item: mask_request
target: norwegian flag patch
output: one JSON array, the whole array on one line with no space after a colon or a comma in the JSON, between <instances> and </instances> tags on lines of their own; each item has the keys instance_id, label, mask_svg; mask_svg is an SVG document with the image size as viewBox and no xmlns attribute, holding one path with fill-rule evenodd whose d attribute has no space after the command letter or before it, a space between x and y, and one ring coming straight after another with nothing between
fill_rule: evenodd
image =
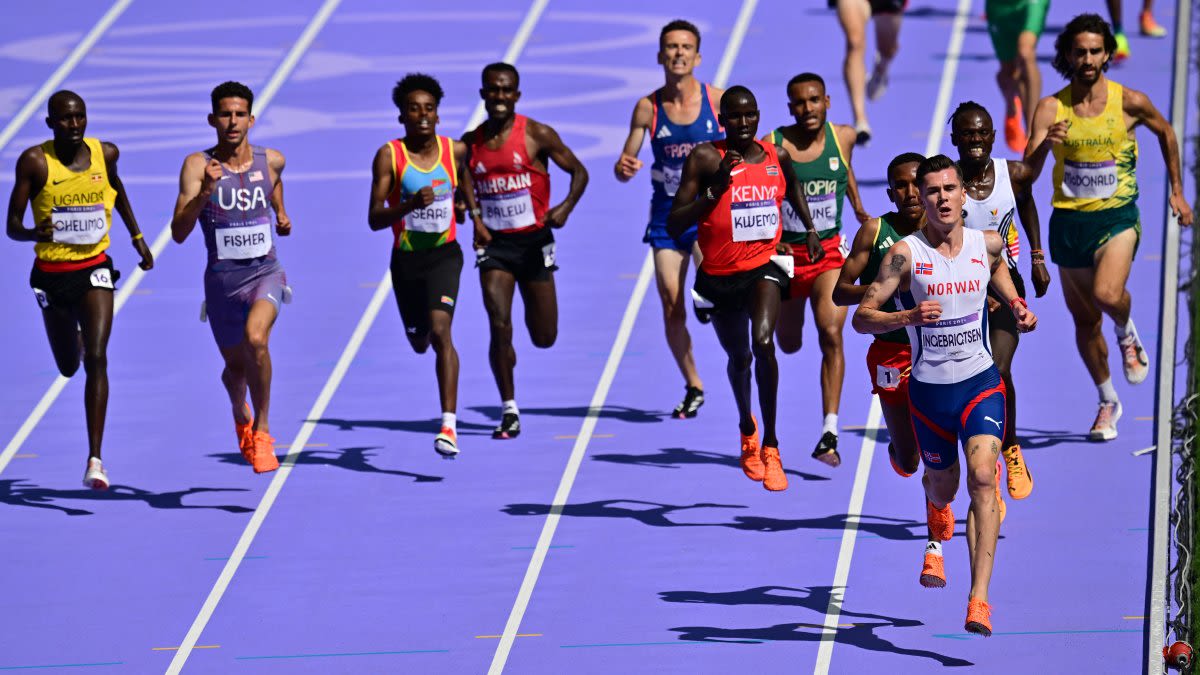
<instances>
[{"instance_id":1,"label":"norwegian flag patch","mask_svg":"<svg viewBox=\"0 0 1200 675\"><path fill-rule=\"evenodd\" d=\"M922 275L933 275L933 266L931 263L927 263L917 262L914 267L915 274Z\"/></svg>"}]
</instances>

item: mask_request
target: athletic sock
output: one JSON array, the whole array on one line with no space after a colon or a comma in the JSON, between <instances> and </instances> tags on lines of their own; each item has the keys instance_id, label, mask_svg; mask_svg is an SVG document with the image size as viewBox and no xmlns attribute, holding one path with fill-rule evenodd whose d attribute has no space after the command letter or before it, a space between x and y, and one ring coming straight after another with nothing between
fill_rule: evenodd
<instances>
[{"instance_id":1,"label":"athletic sock","mask_svg":"<svg viewBox=\"0 0 1200 675\"><path fill-rule=\"evenodd\" d=\"M823 433L831 433L837 436L838 430L837 424L838 420L838 415L835 413L825 414L824 418L822 430Z\"/></svg>"},{"instance_id":2,"label":"athletic sock","mask_svg":"<svg viewBox=\"0 0 1200 675\"><path fill-rule=\"evenodd\" d=\"M1112 29L1114 34L1118 34L1123 33L1123 21L1119 20L1112 21Z\"/></svg>"},{"instance_id":3,"label":"athletic sock","mask_svg":"<svg viewBox=\"0 0 1200 675\"><path fill-rule=\"evenodd\" d=\"M515 400L510 399L502 402L502 410L503 414L510 414L519 415L519 410Z\"/></svg>"},{"instance_id":4,"label":"athletic sock","mask_svg":"<svg viewBox=\"0 0 1200 675\"><path fill-rule=\"evenodd\" d=\"M453 412L442 412L442 427L447 428L456 433L456 414Z\"/></svg>"},{"instance_id":5,"label":"athletic sock","mask_svg":"<svg viewBox=\"0 0 1200 675\"><path fill-rule=\"evenodd\" d=\"M1118 398L1117 394L1113 386L1111 377L1096 386L1098 390L1101 402L1117 402Z\"/></svg>"},{"instance_id":6,"label":"athletic sock","mask_svg":"<svg viewBox=\"0 0 1200 675\"><path fill-rule=\"evenodd\" d=\"M1118 339L1122 340L1132 335L1136 336L1136 330L1131 318L1129 318L1124 326L1116 325L1115 329Z\"/></svg>"},{"instance_id":7,"label":"athletic sock","mask_svg":"<svg viewBox=\"0 0 1200 675\"><path fill-rule=\"evenodd\" d=\"M940 557L942 556L942 545L940 541L933 540L927 542L925 553L932 553Z\"/></svg>"}]
</instances>

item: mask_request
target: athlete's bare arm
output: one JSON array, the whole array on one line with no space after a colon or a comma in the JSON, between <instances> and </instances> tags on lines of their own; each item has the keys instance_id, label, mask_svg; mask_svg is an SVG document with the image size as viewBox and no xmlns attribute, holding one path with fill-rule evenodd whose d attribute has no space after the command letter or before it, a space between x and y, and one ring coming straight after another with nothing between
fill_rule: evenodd
<instances>
[{"instance_id":1,"label":"athlete's bare arm","mask_svg":"<svg viewBox=\"0 0 1200 675\"><path fill-rule=\"evenodd\" d=\"M673 237L679 237L693 224L702 220L709 214L729 185L731 179L730 170L741 162L741 155L735 151L728 151L723 158L717 149L710 143L703 143L694 148L685 161L679 185L670 211L667 218L667 231ZM710 188L713 199L708 198L706 188Z\"/></svg>"},{"instance_id":2,"label":"athlete's bare arm","mask_svg":"<svg viewBox=\"0 0 1200 675\"><path fill-rule=\"evenodd\" d=\"M286 164L286 160L283 154L276 150L268 148L266 152L268 164L268 170L274 186L270 198L271 205L276 215L276 233L281 236L287 236L291 234L292 225L284 204L282 174Z\"/></svg>"},{"instance_id":3,"label":"athlete's bare arm","mask_svg":"<svg viewBox=\"0 0 1200 675\"><path fill-rule=\"evenodd\" d=\"M848 125L834 125L835 134L841 151L845 159L847 172L847 197L854 211L857 220L864 225L870 221L871 217L864 207L858 188L856 176L852 166L852 157L858 135L854 128Z\"/></svg>"},{"instance_id":4,"label":"athlete's bare arm","mask_svg":"<svg viewBox=\"0 0 1200 675\"><path fill-rule=\"evenodd\" d=\"M819 237L812 220L801 182L796 179L792 162L790 155L784 147L777 145L776 150L779 157L781 172L785 179L786 187L786 199L799 217L807 232L805 245L808 253L810 264L814 264L822 259L825 255Z\"/></svg>"},{"instance_id":5,"label":"athlete's bare arm","mask_svg":"<svg viewBox=\"0 0 1200 675\"><path fill-rule=\"evenodd\" d=\"M1181 167L1178 140L1170 124L1144 93L1135 90L1124 88L1123 107L1125 115L1134 121L1130 129L1142 123L1158 137L1160 148L1168 173L1171 189L1169 200L1172 213L1178 218L1180 225L1189 226L1193 223L1193 215L1184 195L1181 174Z\"/></svg>"},{"instance_id":6,"label":"athlete's bare arm","mask_svg":"<svg viewBox=\"0 0 1200 675\"><path fill-rule=\"evenodd\" d=\"M1058 111L1058 99L1054 96L1047 96L1040 100L1035 110L1032 126L1027 144L1024 160L1033 171L1033 183L1037 180L1043 170L1046 159L1053 146L1062 143L1066 138L1069 125L1067 119L1059 122L1054 121Z\"/></svg>"},{"instance_id":7,"label":"athlete's bare arm","mask_svg":"<svg viewBox=\"0 0 1200 675\"><path fill-rule=\"evenodd\" d=\"M26 242L30 241L47 242L52 240L53 228L50 222L38 223L32 228L24 228L24 214L30 200L39 193L45 184L48 174L48 168L43 150L39 145L24 150L17 162L15 179L7 211L7 235L13 240Z\"/></svg>"},{"instance_id":8,"label":"athlete's bare arm","mask_svg":"<svg viewBox=\"0 0 1200 675\"><path fill-rule=\"evenodd\" d=\"M621 182L627 182L634 177L644 164L638 157L646 133L653 121L653 103L648 95L638 100L632 114L629 132L621 153L614 167L616 178Z\"/></svg>"},{"instance_id":9,"label":"athlete's bare arm","mask_svg":"<svg viewBox=\"0 0 1200 675\"><path fill-rule=\"evenodd\" d=\"M858 333L877 334L903 328L909 325L925 325L936 322L941 317L941 306L937 301L925 300L913 309L893 312L879 310L883 303L899 289L908 289L911 267L909 260L911 252L907 243L901 241L893 245L883 259L876 279L867 289L851 320L854 328Z\"/></svg>"},{"instance_id":10,"label":"athlete's bare arm","mask_svg":"<svg viewBox=\"0 0 1200 675\"><path fill-rule=\"evenodd\" d=\"M847 306L859 303L867 291L869 286L856 283L857 279L861 276L869 261L870 253L879 229L879 219L869 219L856 233L850 252L840 271L838 280L832 294L833 302L840 306Z\"/></svg>"},{"instance_id":11,"label":"athlete's bare arm","mask_svg":"<svg viewBox=\"0 0 1200 675\"><path fill-rule=\"evenodd\" d=\"M172 238L176 243L183 243L192 231L205 204L209 199L223 173L220 162L214 158L206 160L203 152L198 152L187 155L181 169L179 193L171 224Z\"/></svg>"},{"instance_id":12,"label":"athlete's bare arm","mask_svg":"<svg viewBox=\"0 0 1200 675\"><path fill-rule=\"evenodd\" d=\"M570 149L563 142L555 130L549 126L529 119L526 129L526 133L536 146L531 155L543 159L547 156L562 170L571 176L567 196L562 202L546 211L543 222L554 229L564 227L569 216L581 197L588 182L587 170Z\"/></svg>"},{"instance_id":13,"label":"athlete's bare arm","mask_svg":"<svg viewBox=\"0 0 1200 675\"><path fill-rule=\"evenodd\" d=\"M1016 197L1016 210L1029 243L1032 261L1031 270L1036 297L1043 297L1048 289L1051 279L1044 261L1044 252L1041 237L1040 223L1036 204L1032 194L1032 188L1035 177L1032 168L1026 163L1010 159L1007 163L1011 183ZM1035 256L1034 251L1040 252Z\"/></svg>"},{"instance_id":14,"label":"athlete's bare arm","mask_svg":"<svg viewBox=\"0 0 1200 675\"><path fill-rule=\"evenodd\" d=\"M470 155L470 146L461 140L454 142L454 149L458 183L456 194L456 200L461 199L464 209L468 214L473 224L474 244L478 247L486 246L491 241L491 235L483 224L481 211L478 205L474 189L473 177L468 167Z\"/></svg>"},{"instance_id":15,"label":"athlete's bare arm","mask_svg":"<svg viewBox=\"0 0 1200 675\"><path fill-rule=\"evenodd\" d=\"M116 192L115 207L132 238L133 246L141 258L138 266L147 271L153 268L154 264L153 255L142 234L135 217L125 189L117 171L117 161L119 157L119 151L116 145L102 140L101 144L110 185Z\"/></svg>"},{"instance_id":16,"label":"athlete's bare arm","mask_svg":"<svg viewBox=\"0 0 1200 675\"><path fill-rule=\"evenodd\" d=\"M1020 298L1009 274L1008 265L1003 261L1002 250L1005 244L999 234L994 231L985 231L984 236L991 272L990 286L1010 308L1016 320L1018 332L1030 332L1036 327L1037 319Z\"/></svg>"},{"instance_id":17,"label":"athlete's bare arm","mask_svg":"<svg viewBox=\"0 0 1200 675\"><path fill-rule=\"evenodd\" d=\"M394 188L395 180L393 173L392 151L386 143L378 150L373 162L371 188L368 215L368 223L371 230L376 231L388 228L412 211L433 204L434 194L431 186L424 186L408 199L395 206L388 206L387 198Z\"/></svg>"}]
</instances>

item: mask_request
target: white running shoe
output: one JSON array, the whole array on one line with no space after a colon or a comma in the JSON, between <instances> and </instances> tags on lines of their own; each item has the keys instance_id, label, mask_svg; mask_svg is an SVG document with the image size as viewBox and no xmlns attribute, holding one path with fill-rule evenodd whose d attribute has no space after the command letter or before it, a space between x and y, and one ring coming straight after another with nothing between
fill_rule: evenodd
<instances>
[{"instance_id":1,"label":"white running shoe","mask_svg":"<svg viewBox=\"0 0 1200 675\"><path fill-rule=\"evenodd\" d=\"M456 442L456 431L447 427L442 427L434 442L434 448L443 458L452 459L456 457L459 452Z\"/></svg>"},{"instance_id":2,"label":"white running shoe","mask_svg":"<svg viewBox=\"0 0 1200 675\"><path fill-rule=\"evenodd\" d=\"M1118 433L1116 425L1122 414L1122 407L1119 401L1100 401L1097 416L1089 433L1089 439L1093 441L1109 441L1117 438Z\"/></svg>"},{"instance_id":3,"label":"white running shoe","mask_svg":"<svg viewBox=\"0 0 1200 675\"><path fill-rule=\"evenodd\" d=\"M1138 384L1145 380L1148 374L1149 368L1148 358L1135 328L1127 334L1125 338L1118 338L1118 348L1121 354L1125 377L1130 384ZM1132 319L1129 323L1132 327Z\"/></svg>"},{"instance_id":4,"label":"white running shoe","mask_svg":"<svg viewBox=\"0 0 1200 675\"><path fill-rule=\"evenodd\" d=\"M866 92L869 100L875 101L882 97L886 90L889 82L888 71L890 63L882 61L877 54L877 57L874 68L866 86Z\"/></svg>"},{"instance_id":5,"label":"white running shoe","mask_svg":"<svg viewBox=\"0 0 1200 675\"><path fill-rule=\"evenodd\" d=\"M99 458L92 457L88 459L88 464L83 481L83 485L88 488L99 491L107 490L110 484L105 470Z\"/></svg>"}]
</instances>

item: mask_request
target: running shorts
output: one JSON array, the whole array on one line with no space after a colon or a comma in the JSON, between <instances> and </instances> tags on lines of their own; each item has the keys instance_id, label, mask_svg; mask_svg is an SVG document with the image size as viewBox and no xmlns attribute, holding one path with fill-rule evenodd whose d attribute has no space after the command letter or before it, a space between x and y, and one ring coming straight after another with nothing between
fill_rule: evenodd
<instances>
[{"instance_id":1,"label":"running shorts","mask_svg":"<svg viewBox=\"0 0 1200 675\"><path fill-rule=\"evenodd\" d=\"M826 255L814 264L810 262L810 258L804 242L793 243L794 275L791 281L790 299L804 299L809 298L816 280L819 276L827 272L838 270L842 267L846 259L845 238L840 233L828 238L819 241Z\"/></svg>"},{"instance_id":2,"label":"running shorts","mask_svg":"<svg viewBox=\"0 0 1200 675\"><path fill-rule=\"evenodd\" d=\"M518 282L537 281L546 281L552 278L552 273L558 269L556 262L556 247L552 230L547 227L528 232L504 235L493 234L493 238L486 248L476 251L476 265L481 272L494 269L505 271L513 275Z\"/></svg>"},{"instance_id":3,"label":"running shorts","mask_svg":"<svg viewBox=\"0 0 1200 675\"><path fill-rule=\"evenodd\" d=\"M866 358L867 367L872 383L872 393L877 394L882 403L892 406L907 406L909 398L908 385L911 369L911 348L909 344L876 339L870 344Z\"/></svg>"},{"instance_id":4,"label":"running shorts","mask_svg":"<svg viewBox=\"0 0 1200 675\"><path fill-rule=\"evenodd\" d=\"M1040 38L1045 26L1050 0L986 0L985 9L988 30L996 57L1002 62L1009 62L1017 58L1017 43L1020 33L1029 32Z\"/></svg>"},{"instance_id":5,"label":"running shorts","mask_svg":"<svg viewBox=\"0 0 1200 675\"><path fill-rule=\"evenodd\" d=\"M106 254L100 254L102 259L79 269L68 271L47 271L38 267L36 262L31 271L29 282L39 306L44 310L53 307L63 308L75 306L82 300L85 294L93 290L113 292L121 273L114 268L111 258Z\"/></svg>"},{"instance_id":6,"label":"running shorts","mask_svg":"<svg viewBox=\"0 0 1200 675\"><path fill-rule=\"evenodd\" d=\"M787 274L773 262L769 262L757 268L727 275L709 275L702 268L696 272L694 287L694 298L698 315L749 310L752 293L760 280L765 279L777 285L785 298L788 285Z\"/></svg>"},{"instance_id":7,"label":"running shorts","mask_svg":"<svg viewBox=\"0 0 1200 675\"><path fill-rule=\"evenodd\" d=\"M430 312L436 309L453 315L459 292L460 276L464 261L462 250L457 242L451 242L434 248L414 251L393 249L390 266L395 299L407 334L412 338L424 339L431 331Z\"/></svg>"},{"instance_id":8,"label":"running shorts","mask_svg":"<svg viewBox=\"0 0 1200 675\"><path fill-rule=\"evenodd\" d=\"M907 0L868 0L872 15L879 14L893 14L902 13L907 7ZM827 0L827 7L831 9L836 9L839 0Z\"/></svg>"},{"instance_id":9,"label":"running shorts","mask_svg":"<svg viewBox=\"0 0 1200 675\"><path fill-rule=\"evenodd\" d=\"M958 460L958 445L977 435L989 435L1003 440L1006 422L1005 409L1006 390L997 368L992 367L962 382L949 384L925 384L913 378L909 378L909 410L914 433L923 462L928 469L943 470L952 467Z\"/></svg>"},{"instance_id":10,"label":"running shorts","mask_svg":"<svg viewBox=\"0 0 1200 675\"><path fill-rule=\"evenodd\" d=\"M690 254L697 237L698 225L692 225L678 238L672 237L668 231L666 222L673 200L668 199L661 203L651 202L650 217L643 239L643 243L649 243L653 249L671 249Z\"/></svg>"},{"instance_id":11,"label":"running shorts","mask_svg":"<svg viewBox=\"0 0 1200 675\"><path fill-rule=\"evenodd\" d=\"M1049 225L1050 254L1052 261L1061 267L1072 268L1094 268L1096 252L1114 236L1133 227L1137 234L1134 255L1140 242L1141 229L1138 209L1135 201L1121 207L1095 211L1081 211L1066 209L1053 209Z\"/></svg>"},{"instance_id":12,"label":"running shorts","mask_svg":"<svg viewBox=\"0 0 1200 675\"><path fill-rule=\"evenodd\" d=\"M207 320L219 348L230 348L243 342L245 334L245 325L251 308L258 300L265 300L273 304L278 312L281 306L286 277L278 260L272 258L267 260L257 259L246 261L221 261L236 266L218 271L207 269L204 278L205 306Z\"/></svg>"}]
</instances>

